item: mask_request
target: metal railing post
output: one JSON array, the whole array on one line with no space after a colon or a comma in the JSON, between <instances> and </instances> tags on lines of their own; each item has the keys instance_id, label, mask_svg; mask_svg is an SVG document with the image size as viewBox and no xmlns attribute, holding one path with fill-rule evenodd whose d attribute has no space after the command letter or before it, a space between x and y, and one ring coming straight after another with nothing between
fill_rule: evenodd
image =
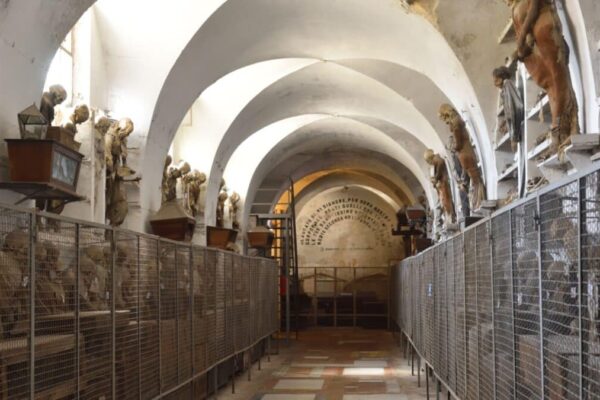
<instances>
[{"instance_id":1,"label":"metal railing post","mask_svg":"<svg viewBox=\"0 0 600 400\"><path fill-rule=\"evenodd\" d=\"M111 232L111 249L112 253L111 262L111 334L111 346L112 344L111 353L111 370L112 392L112 398L116 400L116 326L116 275L116 258L117 254L116 247L116 230L114 227Z\"/></svg>"},{"instance_id":2,"label":"metal railing post","mask_svg":"<svg viewBox=\"0 0 600 400\"><path fill-rule=\"evenodd\" d=\"M515 292L515 284L517 277L515 276L514 255L513 220L513 211L512 209L508 211L509 221L509 240L510 270L511 275L510 290L511 297L510 298L513 336L512 340L513 348L513 364L512 368L513 376L513 398L517 399L517 344L516 346L517 339L516 318L514 290Z\"/></svg>"},{"instance_id":3,"label":"metal railing post","mask_svg":"<svg viewBox=\"0 0 600 400\"><path fill-rule=\"evenodd\" d=\"M578 294L578 326L580 339L579 348L580 352L579 373L579 398L584 399L584 376L587 376L587 365L588 361L587 356L589 350L584 336L583 307L583 294L587 289L587 284L584 278L584 272L582 262L582 248L583 244L582 235L585 226L582 222L583 209L587 209L587 205L584 200L585 198L583 191L587 185L587 180L585 185L582 187L582 181L587 178L580 178L577 187L578 193L577 197L578 203L577 228L577 241L578 245L577 264L579 281Z\"/></svg>"},{"instance_id":4,"label":"metal railing post","mask_svg":"<svg viewBox=\"0 0 600 400\"><path fill-rule=\"evenodd\" d=\"M80 349L81 344L80 327L80 301L79 294L81 289L80 286L80 261L81 257L80 228L80 224L75 224L76 265L75 280L75 357L76 365L75 369L76 379L76 399L80 398L81 385L80 378L80 356L81 358Z\"/></svg>"},{"instance_id":5,"label":"metal railing post","mask_svg":"<svg viewBox=\"0 0 600 400\"><path fill-rule=\"evenodd\" d=\"M156 245L157 274L157 307L158 329L158 343L159 363L158 367L159 371L159 393L162 394L163 392L163 386L162 375L163 371L162 366L163 362L162 341L162 314L161 310L162 306L161 285L160 262L161 249L160 240L156 240Z\"/></svg>"},{"instance_id":6,"label":"metal railing post","mask_svg":"<svg viewBox=\"0 0 600 400\"><path fill-rule=\"evenodd\" d=\"M137 296L137 328L138 350L137 348L138 356L138 396L139 400L142 400L142 341L141 308L141 287L140 283L141 277L141 260L140 247L141 243L140 236L136 234L136 245L137 249L136 253L137 271L137 286L136 290Z\"/></svg>"},{"instance_id":7,"label":"metal railing post","mask_svg":"<svg viewBox=\"0 0 600 400\"><path fill-rule=\"evenodd\" d=\"M545 397L545 385L544 356L543 311L543 284L542 261L542 243L541 220L541 206L539 193L536 196L536 223L538 246L538 280L539 312L540 347L540 365L541 397L543 400Z\"/></svg>"},{"instance_id":8,"label":"metal railing post","mask_svg":"<svg viewBox=\"0 0 600 400\"><path fill-rule=\"evenodd\" d=\"M35 325L36 317L35 312L36 296L36 262L35 258L36 250L37 228L37 215L35 211L29 215L29 225L30 229L29 234L29 264L30 276L29 283L30 287L29 322L30 326L29 327L29 360L30 370L29 383L30 399L35 399Z\"/></svg>"},{"instance_id":9,"label":"metal railing post","mask_svg":"<svg viewBox=\"0 0 600 400\"><path fill-rule=\"evenodd\" d=\"M493 399L497 399L497 392L496 349L495 311L495 298L494 275L494 241L492 220L486 223L488 224L488 245L490 254L490 258L491 292L491 299L492 323L492 375L491 377L492 381Z\"/></svg>"}]
</instances>

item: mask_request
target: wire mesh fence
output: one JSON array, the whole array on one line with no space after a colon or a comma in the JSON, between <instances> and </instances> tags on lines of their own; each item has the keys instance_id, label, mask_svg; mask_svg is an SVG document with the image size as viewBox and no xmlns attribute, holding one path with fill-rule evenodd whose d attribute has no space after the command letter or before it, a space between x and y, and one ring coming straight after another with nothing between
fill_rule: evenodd
<instances>
[{"instance_id":1,"label":"wire mesh fence","mask_svg":"<svg viewBox=\"0 0 600 400\"><path fill-rule=\"evenodd\" d=\"M462 399L600 399L600 172L595 172L548 188L481 222L454 237L402 262L392 269L392 318L454 395Z\"/></svg>"},{"instance_id":2,"label":"wire mesh fence","mask_svg":"<svg viewBox=\"0 0 600 400\"><path fill-rule=\"evenodd\" d=\"M6 206L0 206L0 370L0 399L146 399L191 397L199 377L220 363L254 346L274 333L278 328L277 306L278 272L275 261L248 257L160 239L155 237Z\"/></svg>"}]
</instances>

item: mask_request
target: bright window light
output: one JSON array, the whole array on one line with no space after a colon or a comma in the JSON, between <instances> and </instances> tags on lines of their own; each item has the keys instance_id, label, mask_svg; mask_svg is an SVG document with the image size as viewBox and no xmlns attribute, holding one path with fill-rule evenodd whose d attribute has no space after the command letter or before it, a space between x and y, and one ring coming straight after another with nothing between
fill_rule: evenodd
<instances>
[{"instance_id":1,"label":"bright window light","mask_svg":"<svg viewBox=\"0 0 600 400\"><path fill-rule=\"evenodd\" d=\"M343 375L346 376L385 376L385 368L344 368Z\"/></svg>"},{"instance_id":2,"label":"bright window light","mask_svg":"<svg viewBox=\"0 0 600 400\"><path fill-rule=\"evenodd\" d=\"M63 85L67 93L67 98L63 104L67 106L71 104L72 100L73 84L73 65L72 44L72 33L70 32L61 45L54 57L49 69L46 80L44 90L48 90L50 86L57 84Z\"/></svg>"}]
</instances>

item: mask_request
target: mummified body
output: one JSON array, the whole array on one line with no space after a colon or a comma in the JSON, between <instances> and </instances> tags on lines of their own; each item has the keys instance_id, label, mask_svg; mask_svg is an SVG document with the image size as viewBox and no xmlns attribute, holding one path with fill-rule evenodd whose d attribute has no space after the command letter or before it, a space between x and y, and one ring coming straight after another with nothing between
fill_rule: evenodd
<instances>
[{"instance_id":1,"label":"mummified body","mask_svg":"<svg viewBox=\"0 0 600 400\"><path fill-rule=\"evenodd\" d=\"M485 188L474 147L471 143L469 137L465 122L455 109L448 104L443 104L440 108L439 113L440 119L447 124L454 137L453 151L455 151L461 166L470 180L470 210L479 210L482 201L486 198ZM467 186L469 182L461 182L461 185Z\"/></svg>"},{"instance_id":2,"label":"mummified body","mask_svg":"<svg viewBox=\"0 0 600 400\"><path fill-rule=\"evenodd\" d=\"M546 91L548 95L552 117L551 144L550 153L556 153L561 146L568 144L571 136L579 133L578 106L571 80L568 63L569 55L569 50L562 34L562 27L553 0L506 0L512 9L512 15L517 37L517 57L522 60L535 83Z\"/></svg>"},{"instance_id":3,"label":"mummified body","mask_svg":"<svg viewBox=\"0 0 600 400\"><path fill-rule=\"evenodd\" d=\"M433 176L431 177L431 181L438 194L439 199L445 216L448 223L454 223L456 219L455 211L450 184L450 177L444 159L429 148L424 154L424 158L427 163L433 167Z\"/></svg>"}]
</instances>

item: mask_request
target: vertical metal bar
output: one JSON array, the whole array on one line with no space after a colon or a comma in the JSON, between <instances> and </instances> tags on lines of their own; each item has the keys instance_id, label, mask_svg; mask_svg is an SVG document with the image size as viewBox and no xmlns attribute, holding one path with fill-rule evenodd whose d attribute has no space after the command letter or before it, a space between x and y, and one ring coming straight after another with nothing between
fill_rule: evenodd
<instances>
[{"instance_id":1,"label":"vertical metal bar","mask_svg":"<svg viewBox=\"0 0 600 400\"><path fill-rule=\"evenodd\" d=\"M392 268L394 267L388 267L387 275L388 291L388 296L387 303L386 307L388 316L388 324L387 322L388 331L392 328L391 321L391 309L392 297L395 297L392 293ZM399 296L398 299L400 298Z\"/></svg>"},{"instance_id":2,"label":"vertical metal bar","mask_svg":"<svg viewBox=\"0 0 600 400\"><path fill-rule=\"evenodd\" d=\"M334 327L337 327L337 284L338 286L337 277L337 267L334 267L333 272L334 270L334 310L333 308L334 316L333 314L334 322Z\"/></svg>"},{"instance_id":3,"label":"vertical metal bar","mask_svg":"<svg viewBox=\"0 0 600 400\"><path fill-rule=\"evenodd\" d=\"M445 378L448 382L449 386L451 384L450 379L450 370L451 366L449 361L449 349L450 345L449 334L450 327L449 312L449 307L451 306L448 301L449 293L448 286L448 282L449 268L445 268L445 272L444 275L445 281L444 283L445 287L444 291L445 295L444 303L446 304L445 311L445 328L446 326L445 334L446 338L445 339L446 346L445 347L446 352L445 357L445 371L446 375ZM448 265L448 250L450 242L451 241L447 241L444 250L444 258L446 262L446 265ZM453 270L453 259L451 265ZM452 270L452 277L454 273Z\"/></svg>"},{"instance_id":4,"label":"vertical metal bar","mask_svg":"<svg viewBox=\"0 0 600 400\"><path fill-rule=\"evenodd\" d=\"M112 253L111 262L111 279L112 283L111 304L111 346L112 344L111 355L112 362L111 364L112 398L116 400L116 327L116 277L116 258L117 254L116 247L116 229L113 228L111 232L111 249Z\"/></svg>"},{"instance_id":5,"label":"vertical metal bar","mask_svg":"<svg viewBox=\"0 0 600 400\"><path fill-rule=\"evenodd\" d=\"M464 315L465 313L464 322L464 326L463 326L465 338L464 353L465 365L461 366L464 370L464 380L466 396L468 397L468 382L469 384L467 363L469 363L468 356L468 341L467 318L467 302L466 287L467 289L466 280L466 263L465 250L466 252L465 243L465 235L463 232L462 237L462 249L461 253L462 257L462 275L463 291Z\"/></svg>"},{"instance_id":6,"label":"vertical metal bar","mask_svg":"<svg viewBox=\"0 0 600 400\"><path fill-rule=\"evenodd\" d=\"M579 383L579 398L584 399L584 376L587 376L587 357L588 351L584 337L583 314L583 302L582 297L587 285L583 276L582 253L583 240L582 239L582 233L586 227L582 220L583 211L587 209L585 201L586 196L584 192L585 188L587 185L587 179L582 186L582 182L587 178L582 178L578 180L577 190L578 192L578 207L577 224L578 228L577 232L578 254L578 275L579 279L578 298L578 310L579 314L578 318L580 342Z\"/></svg>"},{"instance_id":7,"label":"vertical metal bar","mask_svg":"<svg viewBox=\"0 0 600 400\"><path fill-rule=\"evenodd\" d=\"M488 226L488 244L490 260L490 269L491 296L492 326L492 375L491 377L492 381L493 399L497 399L497 386L496 382L497 378L496 373L496 353L495 308L494 268L494 241L492 220L490 220L486 223Z\"/></svg>"},{"instance_id":8,"label":"vertical metal bar","mask_svg":"<svg viewBox=\"0 0 600 400\"><path fill-rule=\"evenodd\" d=\"M414 348L411 344L410 351L410 356L411 372L411 376L415 376L414 367Z\"/></svg>"},{"instance_id":9,"label":"vertical metal bar","mask_svg":"<svg viewBox=\"0 0 600 400\"><path fill-rule=\"evenodd\" d=\"M196 327L194 322L195 316L195 302L194 261L194 257L193 246L190 244L188 257L189 261L190 292L190 321L189 326L190 330L191 350L191 377L195 376L196 372L196 351L197 353L195 338L195 333Z\"/></svg>"},{"instance_id":10,"label":"vertical metal bar","mask_svg":"<svg viewBox=\"0 0 600 400\"><path fill-rule=\"evenodd\" d=\"M162 359L163 355L162 350L162 322L161 307L162 307L161 290L160 260L161 250L160 240L156 240L156 245L157 275L157 301L158 333L159 367L159 393L162 394L163 393L162 370Z\"/></svg>"},{"instance_id":11,"label":"vertical metal bar","mask_svg":"<svg viewBox=\"0 0 600 400\"><path fill-rule=\"evenodd\" d=\"M204 366L205 372L209 367L209 347L208 349L209 340L208 335L210 334L206 328L207 335L204 339L204 350L205 348L204 355L205 361ZM203 302L203 314L202 319L206 325L208 325L207 308L207 298L205 295ZM203 252L203 257L204 273L208 275L208 271L207 256L208 251L206 248ZM206 290L206 283L203 284L202 291ZM208 380L208 372L206 372L206 376ZM249 272L247 275L248 279L250 275ZM249 287L249 282L247 282ZM208 381L207 384L208 387Z\"/></svg>"},{"instance_id":12,"label":"vertical metal bar","mask_svg":"<svg viewBox=\"0 0 600 400\"><path fill-rule=\"evenodd\" d=\"M318 288L317 281L318 278L317 273L317 269L318 268L314 267L313 291L314 291L313 301L314 317L314 323L316 327L318 324L318 299L317 286Z\"/></svg>"},{"instance_id":13,"label":"vertical metal bar","mask_svg":"<svg viewBox=\"0 0 600 400\"><path fill-rule=\"evenodd\" d=\"M80 224L75 224L75 229L76 261L75 284L75 362L76 366L75 370L76 378L76 399L80 398L81 385L80 378L80 360L81 356L80 351L81 342L80 331L80 301L79 294L81 289L80 286L80 262L81 254L80 231Z\"/></svg>"},{"instance_id":14,"label":"vertical metal bar","mask_svg":"<svg viewBox=\"0 0 600 400\"><path fill-rule=\"evenodd\" d=\"M476 237L474 241L475 253L475 318L475 322L477 338L476 347L476 370L477 388L478 398L482 398L481 393L481 372L479 368L480 364L479 353L479 344L481 340L481 335L479 317L479 268L478 266L479 262L479 258L477 242Z\"/></svg>"},{"instance_id":15,"label":"vertical metal bar","mask_svg":"<svg viewBox=\"0 0 600 400\"><path fill-rule=\"evenodd\" d=\"M543 280L542 267L542 245L541 222L541 210L540 197L538 193L536 196L536 224L538 244L538 285L539 303L539 318L540 340L540 356L541 390L541 398L545 399L545 383L544 360L544 346L543 323L543 289L542 284Z\"/></svg>"},{"instance_id":16,"label":"vertical metal bar","mask_svg":"<svg viewBox=\"0 0 600 400\"><path fill-rule=\"evenodd\" d=\"M430 376L429 378L429 367L426 363L425 367L426 379L426 399L429 400L430 396L429 383Z\"/></svg>"},{"instance_id":17,"label":"vertical metal bar","mask_svg":"<svg viewBox=\"0 0 600 400\"><path fill-rule=\"evenodd\" d=\"M136 234L137 252L136 250L137 266L137 287L136 291L137 295L137 328L138 350L137 348L138 356L138 396L139 400L142 400L142 347L141 343L142 339L142 334L141 315L141 284L140 286L141 269L140 240L140 236Z\"/></svg>"},{"instance_id":18,"label":"vertical metal bar","mask_svg":"<svg viewBox=\"0 0 600 400\"><path fill-rule=\"evenodd\" d=\"M180 312L179 305L179 274L178 255L179 253L177 244L174 247L175 286L175 328L176 350L176 359L177 383L181 383L180 358L181 353L180 344L180 333L179 316Z\"/></svg>"},{"instance_id":19,"label":"vertical metal bar","mask_svg":"<svg viewBox=\"0 0 600 400\"><path fill-rule=\"evenodd\" d=\"M516 279L515 273L513 248L514 250L513 225L513 209L508 211L509 223L509 250L511 274L510 291L510 298L512 322L513 338L512 342L513 344L513 364L512 368L513 376L513 398L517 399L517 349L516 345L517 337L515 320L516 322L516 315L514 303L514 292Z\"/></svg>"},{"instance_id":20,"label":"vertical metal bar","mask_svg":"<svg viewBox=\"0 0 600 400\"><path fill-rule=\"evenodd\" d=\"M356 328L357 324L357 295L356 284L352 284L353 300L353 306L352 310L353 314L353 327ZM353 268L353 282L356 282L356 268Z\"/></svg>"},{"instance_id":21,"label":"vertical metal bar","mask_svg":"<svg viewBox=\"0 0 600 400\"><path fill-rule=\"evenodd\" d=\"M286 232L285 243L285 258L284 263L285 271L286 307L286 345L289 346L290 342L290 314L291 310L290 299L290 275L289 271L290 267L290 253L289 249L290 239L290 228L289 226L290 222L289 218L285 220L285 228Z\"/></svg>"},{"instance_id":22,"label":"vertical metal bar","mask_svg":"<svg viewBox=\"0 0 600 400\"><path fill-rule=\"evenodd\" d=\"M29 312L30 316L29 337L29 351L30 377L29 381L30 399L35 399L35 322L36 318L35 311L36 298L35 300L36 282L36 262L35 258L36 250L37 228L37 215L34 210L29 216L29 224L30 228L29 235L29 260L30 278L29 282L30 286L30 297Z\"/></svg>"},{"instance_id":23,"label":"vertical metal bar","mask_svg":"<svg viewBox=\"0 0 600 400\"><path fill-rule=\"evenodd\" d=\"M417 356L417 372L418 380L417 378L418 388L422 387L421 386L421 357L419 356Z\"/></svg>"},{"instance_id":24,"label":"vertical metal bar","mask_svg":"<svg viewBox=\"0 0 600 400\"><path fill-rule=\"evenodd\" d=\"M218 391L219 387L218 382L218 369L219 365L217 364L213 370L213 376L214 394L214 399L217 399L218 397Z\"/></svg>"}]
</instances>

